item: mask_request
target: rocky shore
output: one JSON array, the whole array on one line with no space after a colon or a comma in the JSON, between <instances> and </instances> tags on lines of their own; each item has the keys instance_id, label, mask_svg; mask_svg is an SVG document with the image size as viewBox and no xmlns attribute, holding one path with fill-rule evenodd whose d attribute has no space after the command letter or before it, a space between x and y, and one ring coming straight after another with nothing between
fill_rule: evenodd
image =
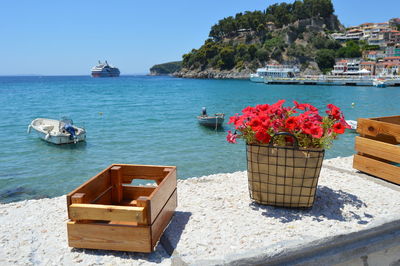
<instances>
[{"instance_id":1,"label":"rocky shore","mask_svg":"<svg viewBox=\"0 0 400 266\"><path fill-rule=\"evenodd\" d=\"M202 70L198 69L192 70L184 68L179 71L173 73L172 76L183 78L213 79L249 79L251 73L255 73L255 71L249 69L239 70L241 71L235 69L229 70L208 69ZM300 74L301 76L314 75L320 75L321 73L316 62L311 61L306 68L302 70ZM274 61L270 64L278 64L278 62ZM150 75L158 75L154 74L150 73Z\"/></svg>"},{"instance_id":2,"label":"rocky shore","mask_svg":"<svg viewBox=\"0 0 400 266\"><path fill-rule=\"evenodd\" d=\"M202 70L191 70L183 69L183 70L173 73L173 76L177 77L186 78L210 79L249 79L250 75L254 71L248 70L237 71L231 70L219 70L209 69L201 71Z\"/></svg>"},{"instance_id":3,"label":"rocky shore","mask_svg":"<svg viewBox=\"0 0 400 266\"><path fill-rule=\"evenodd\" d=\"M322 169L315 203L312 209L304 210L278 208L255 204L249 198L246 172L219 174L178 181L178 207L174 216L155 252L148 254L69 248L67 242L66 222L67 216L65 196L35 200L30 200L0 205L0 265L146 265L150 264L175 265L195 264L199 265L230 264L240 259L248 259L261 253L266 260L283 255L293 249L306 248L316 242L363 231L388 223L400 220L400 192L352 169L352 157L325 160Z\"/></svg>"}]
</instances>

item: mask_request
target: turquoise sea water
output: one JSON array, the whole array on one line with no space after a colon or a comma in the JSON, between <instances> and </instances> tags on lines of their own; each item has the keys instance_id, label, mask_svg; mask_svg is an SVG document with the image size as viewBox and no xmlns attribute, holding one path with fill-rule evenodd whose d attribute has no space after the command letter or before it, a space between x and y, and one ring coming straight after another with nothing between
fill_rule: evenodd
<instances>
[{"instance_id":1,"label":"turquoise sea water","mask_svg":"<svg viewBox=\"0 0 400 266\"><path fill-rule=\"evenodd\" d=\"M245 145L241 142L235 145L229 144L225 141L226 132L230 127L226 124L223 130L215 131L197 125L196 117L200 112L202 106L206 106L209 114L223 111L228 118L247 106L265 103L273 103L280 99L293 100L310 103L320 108L325 108L326 104L332 103L342 108L347 118L355 120L359 117L369 117L400 114L400 88L346 87L265 85L239 80L208 80L180 79L167 77L125 76L107 79L95 79L88 76L64 76L62 77L0 77L0 203L25 199L58 196L68 192L112 163L174 165L178 166L178 177L184 179L190 177L242 170L246 170ZM73 119L76 125L84 126L87 131L87 142L76 145L55 146L38 139L34 133L27 135L27 127L32 120L38 117L53 118L57 119L67 115ZM346 132L326 154L327 158L353 155L355 133Z\"/></svg>"}]
</instances>

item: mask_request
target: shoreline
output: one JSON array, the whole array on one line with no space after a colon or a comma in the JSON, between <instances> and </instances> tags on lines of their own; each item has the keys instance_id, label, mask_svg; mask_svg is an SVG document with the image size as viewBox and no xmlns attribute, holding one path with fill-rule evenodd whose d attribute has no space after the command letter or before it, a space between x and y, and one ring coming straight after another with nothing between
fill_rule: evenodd
<instances>
[{"instance_id":1,"label":"shoreline","mask_svg":"<svg viewBox=\"0 0 400 266\"><path fill-rule=\"evenodd\" d=\"M151 264L160 263L168 265L180 262L192 264L223 264L241 261L263 255L263 259L271 260L289 253L297 249L308 248L314 245L342 235L357 234L385 224L400 221L400 188L380 180L373 179L351 168L352 157L325 159L320 177L316 201L313 208L309 210L283 209L255 204L249 200L246 171L189 178L178 182L178 207L174 216L155 252L149 254L69 248L67 244L66 231L67 214L65 196L35 200L27 200L0 205L0 264L32 264L36 265L55 264L71 264L82 263L86 265L96 263L109 263L121 265L136 263L141 264ZM174 249L172 256L167 253L172 251Z\"/></svg>"}]
</instances>

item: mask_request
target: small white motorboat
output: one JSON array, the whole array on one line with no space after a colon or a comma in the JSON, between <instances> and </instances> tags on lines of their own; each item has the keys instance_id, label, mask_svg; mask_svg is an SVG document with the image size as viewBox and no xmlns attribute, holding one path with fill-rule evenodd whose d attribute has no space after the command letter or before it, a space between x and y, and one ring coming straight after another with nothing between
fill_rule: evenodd
<instances>
[{"instance_id":1,"label":"small white motorboat","mask_svg":"<svg viewBox=\"0 0 400 266\"><path fill-rule=\"evenodd\" d=\"M86 132L84 128L81 128L74 125L71 119L64 118L61 120L56 120L44 118L37 118L32 121L28 127L28 133L30 133L31 129L35 130L40 138L50 143L57 144L63 144L76 143L80 141L84 141L86 138Z\"/></svg>"},{"instance_id":2,"label":"small white motorboat","mask_svg":"<svg viewBox=\"0 0 400 266\"><path fill-rule=\"evenodd\" d=\"M351 120L346 120L346 122L350 127L349 131L350 130L355 132L357 128L357 121Z\"/></svg>"}]
</instances>

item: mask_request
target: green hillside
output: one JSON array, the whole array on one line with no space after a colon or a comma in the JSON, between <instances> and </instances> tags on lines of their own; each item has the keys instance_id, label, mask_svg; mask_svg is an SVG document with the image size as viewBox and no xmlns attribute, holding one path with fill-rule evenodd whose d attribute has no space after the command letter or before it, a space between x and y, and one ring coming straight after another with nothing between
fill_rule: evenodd
<instances>
[{"instance_id":1,"label":"green hillside","mask_svg":"<svg viewBox=\"0 0 400 266\"><path fill-rule=\"evenodd\" d=\"M160 64L154 65L154 66L150 68L150 74L153 75L166 75L171 74L177 71L181 71L182 61L173 61L175 62L171 62Z\"/></svg>"},{"instance_id":2,"label":"green hillside","mask_svg":"<svg viewBox=\"0 0 400 266\"><path fill-rule=\"evenodd\" d=\"M329 38L329 34L334 31L341 31L343 27L334 14L334 8L331 0L305 0L292 3L283 3L271 5L262 11L248 11L222 19L216 24L211 27L209 37L201 47L183 55L182 73L186 72L214 70L215 71L232 70L236 71L249 70L253 71L269 62L292 62L307 68L310 62L316 62L321 70L327 70L332 67L337 53L341 49L341 53L345 53L346 47L342 49L342 45L336 41Z\"/></svg>"}]
</instances>

